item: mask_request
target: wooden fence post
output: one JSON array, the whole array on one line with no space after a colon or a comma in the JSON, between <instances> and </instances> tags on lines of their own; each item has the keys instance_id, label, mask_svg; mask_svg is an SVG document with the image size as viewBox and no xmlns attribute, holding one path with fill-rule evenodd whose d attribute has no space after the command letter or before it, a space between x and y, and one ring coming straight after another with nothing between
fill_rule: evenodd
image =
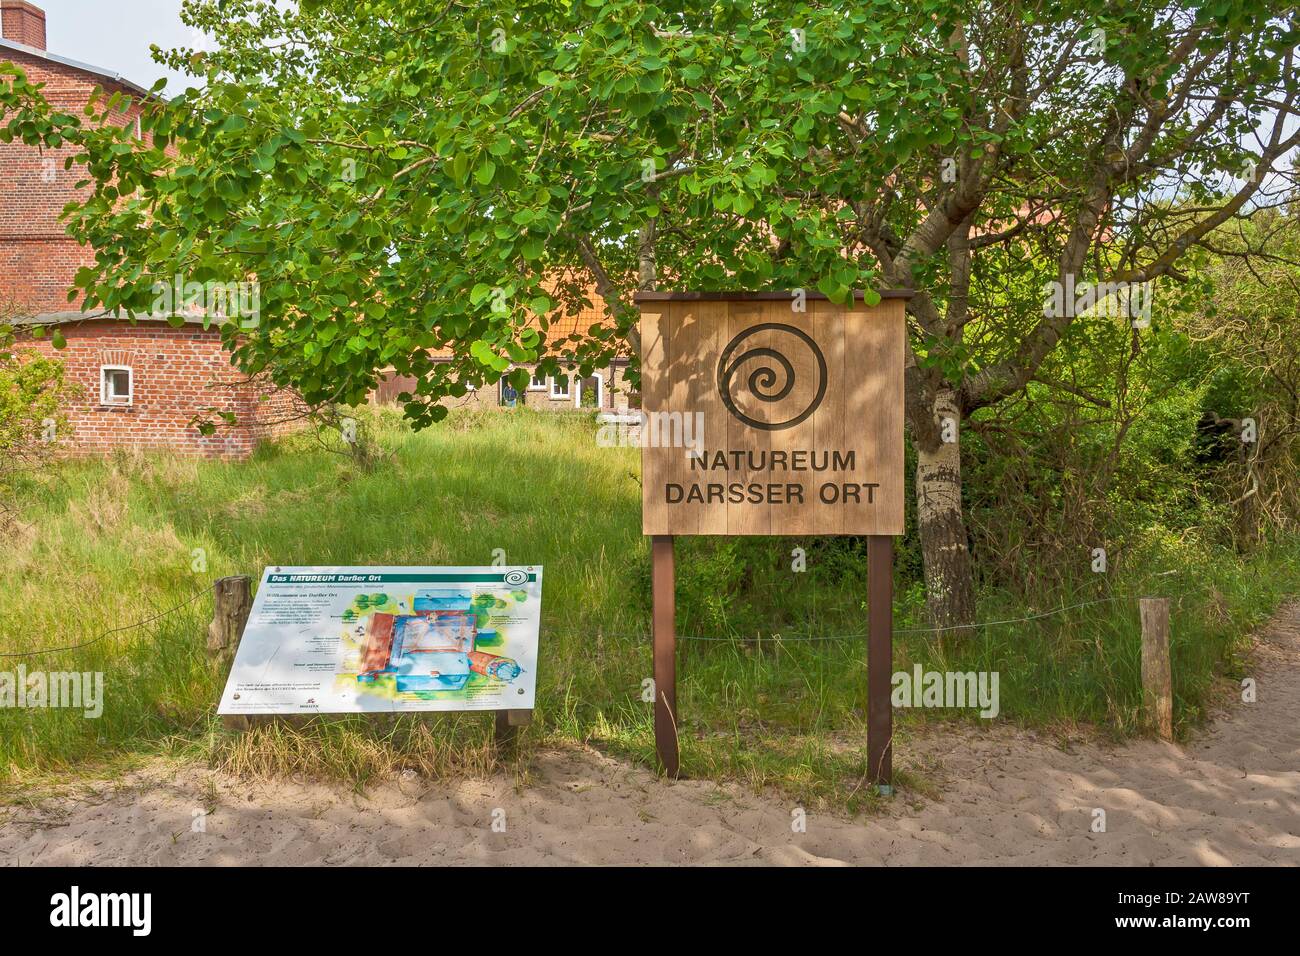
<instances>
[{"instance_id":1,"label":"wooden fence post","mask_svg":"<svg viewBox=\"0 0 1300 956\"><path fill-rule=\"evenodd\" d=\"M213 619L208 629L207 648L209 655L220 660L230 658L238 644L251 609L250 578L246 576L228 576L216 581L213 588Z\"/></svg>"},{"instance_id":2,"label":"wooden fence post","mask_svg":"<svg viewBox=\"0 0 1300 956\"><path fill-rule=\"evenodd\" d=\"M1141 598L1140 611L1142 631L1142 674L1144 719L1149 726L1153 726L1163 739L1172 740L1173 735L1172 718L1173 703L1171 669L1169 651L1170 625L1168 598Z\"/></svg>"}]
</instances>

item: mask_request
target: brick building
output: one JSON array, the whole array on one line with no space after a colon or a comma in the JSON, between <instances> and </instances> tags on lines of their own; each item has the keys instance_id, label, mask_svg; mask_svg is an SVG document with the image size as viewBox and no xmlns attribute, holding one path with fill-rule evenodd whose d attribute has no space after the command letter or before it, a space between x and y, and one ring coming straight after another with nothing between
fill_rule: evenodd
<instances>
[{"instance_id":1,"label":"brick building","mask_svg":"<svg viewBox=\"0 0 1300 956\"><path fill-rule=\"evenodd\" d=\"M119 447L162 448L212 457L245 457L270 427L272 405L283 412L283 402L266 403L233 369L215 328L205 328L197 315L177 329L160 319L139 318L135 321L89 317L67 301L77 268L94 262L94 252L71 239L59 217L64 206L78 196L74 184L85 175L79 166L65 171L63 162L72 149L41 150L16 142L0 145L0 308L15 325L58 326L68 344L54 351L48 337L23 343L64 362L67 380L79 386L83 398L67 410L70 432L59 439L69 453L92 453ZM56 55L47 51L45 12L27 0L0 0L0 59L22 68L32 82L45 84L43 93L55 109L79 116L96 88L125 95L130 105L110 116L109 121L122 126L136 125L147 90L109 70ZM191 422L205 408L234 413L241 425L203 437Z\"/></svg>"},{"instance_id":2,"label":"brick building","mask_svg":"<svg viewBox=\"0 0 1300 956\"><path fill-rule=\"evenodd\" d=\"M639 407L639 397L631 388L627 378L628 359L620 357L585 378L574 375L546 376L535 372L527 388L520 393L505 382L472 390L461 398L448 398L443 402L451 407L494 408L506 409L520 407L549 411L613 411ZM576 332L584 333L593 326L607 323L608 319L602 314L603 300L593 290L588 293L594 307L553 320L547 330L548 341L559 342ZM397 402L402 391L414 391L415 379L390 376L382 380L371 399L378 404ZM450 352L444 351L434 354L434 361L450 361Z\"/></svg>"},{"instance_id":3,"label":"brick building","mask_svg":"<svg viewBox=\"0 0 1300 956\"><path fill-rule=\"evenodd\" d=\"M85 176L82 168L63 169L70 148L43 151L17 142L0 145L0 315L19 325L58 326L68 344L56 352L47 338L29 340L32 347L63 360L69 381L79 385L84 399L67 410L71 434L60 438L69 453L95 453L118 447L165 449L211 457L243 457L292 413L285 395L268 397L240 377L214 328L206 328L197 314L177 329L161 319L137 316L135 322L83 314L67 299L78 267L94 263L94 252L71 239L59 217L65 205L79 196L74 184ZM138 127L139 105L151 94L113 71L53 54L47 50L45 12L28 0L0 0L0 62L9 61L22 68L33 82L45 84L44 94L56 109L79 116L96 88L130 97L128 106L110 116L110 122ZM524 405L554 410L627 406L622 384L625 362L578 382L540 380L519 396L502 386L486 387L450 404L501 407ZM192 423L196 415L207 409L233 413L240 424L203 437ZM390 378L375 392L375 401L390 401L412 383ZM567 318L570 328L551 331L552 339L601 320L595 311Z\"/></svg>"}]
</instances>

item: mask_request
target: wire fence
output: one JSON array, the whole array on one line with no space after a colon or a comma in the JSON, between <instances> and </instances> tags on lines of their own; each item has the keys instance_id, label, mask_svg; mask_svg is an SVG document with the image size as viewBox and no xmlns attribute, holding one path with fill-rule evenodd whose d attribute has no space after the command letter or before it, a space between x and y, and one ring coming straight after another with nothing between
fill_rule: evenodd
<instances>
[{"instance_id":1,"label":"wire fence","mask_svg":"<svg viewBox=\"0 0 1300 956\"><path fill-rule=\"evenodd\" d=\"M913 627L893 630L893 636L932 635L957 631L970 631L1030 622L1055 616L1076 609L1138 599L1137 594L1111 596L1079 602L1015 618L938 627ZM210 583L199 589L182 602L139 621L109 629L89 640L75 644L31 651L0 653L2 659L23 658L79 650L96 644L113 635L140 628L176 613L191 605L201 597L212 594L214 585ZM773 633L765 639L775 642L837 642L866 639L868 633L864 630L824 635ZM675 639L682 641L737 644L750 642L755 639L740 634L715 636L710 635L678 634ZM628 631L593 628L584 632L593 636L623 638L650 639L652 632L648 626L638 631ZM558 626L551 629L572 633L582 633L575 629Z\"/></svg>"},{"instance_id":2,"label":"wire fence","mask_svg":"<svg viewBox=\"0 0 1300 956\"><path fill-rule=\"evenodd\" d=\"M1070 604L1021 617L939 627L931 626L904 628L895 628L892 632L894 636L917 635L929 635L957 631L969 631L1033 621L1051 617L1074 609L1138 599L1138 595L1116 595ZM867 631L858 631L819 635L775 632L765 639L775 641L805 642L840 641L866 639ZM752 637L738 634L721 636L688 634L676 634L676 640L684 641L728 643L740 643L754 641ZM639 631L619 631L600 629L591 632L608 637L650 638L651 632L648 627Z\"/></svg>"},{"instance_id":3,"label":"wire fence","mask_svg":"<svg viewBox=\"0 0 1300 956\"><path fill-rule=\"evenodd\" d=\"M115 634L139 628L178 612L192 604L201 597L212 593L213 586L209 584L193 593L190 597L180 603L142 620L110 629L89 640L75 644L26 652L0 653L0 658L22 658L78 650L94 645Z\"/></svg>"}]
</instances>

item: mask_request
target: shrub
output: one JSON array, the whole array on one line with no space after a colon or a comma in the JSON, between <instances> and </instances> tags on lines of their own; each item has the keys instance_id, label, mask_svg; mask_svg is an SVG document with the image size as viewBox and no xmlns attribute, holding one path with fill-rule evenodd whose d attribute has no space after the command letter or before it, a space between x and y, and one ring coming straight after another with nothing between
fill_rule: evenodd
<instances>
[{"instance_id":1,"label":"shrub","mask_svg":"<svg viewBox=\"0 0 1300 956\"><path fill-rule=\"evenodd\" d=\"M0 323L0 531L9 526L14 519L15 498L23 478L47 462L55 447L55 439L66 429L65 403L77 397L81 389L66 382L64 367L61 361L43 356L35 350L17 347L12 326Z\"/></svg>"}]
</instances>

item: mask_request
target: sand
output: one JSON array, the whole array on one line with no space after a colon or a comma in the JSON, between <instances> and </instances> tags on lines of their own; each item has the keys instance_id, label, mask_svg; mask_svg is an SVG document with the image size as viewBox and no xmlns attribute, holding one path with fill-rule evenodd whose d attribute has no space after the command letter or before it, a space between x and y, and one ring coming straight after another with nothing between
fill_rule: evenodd
<instances>
[{"instance_id":1,"label":"sand","mask_svg":"<svg viewBox=\"0 0 1300 956\"><path fill-rule=\"evenodd\" d=\"M1250 672L1258 682L1258 702L1234 704L1186 746L1146 740L1119 747L1060 741L1007 727L938 726L899 749L898 764L917 766L937 787L932 798L901 791L884 813L851 819L827 811L808 811L805 832L792 831L793 802L732 786L698 781L665 782L647 771L590 751L541 752L525 788L506 776L448 784L401 778L360 795L332 785L294 782L249 783L193 767L151 769L82 795L9 810L0 820L0 863L8 865L227 865L466 864L1033 865L1300 864L1300 604L1285 609L1261 635ZM1093 832L1097 809L1105 811L1105 832Z\"/></svg>"}]
</instances>

